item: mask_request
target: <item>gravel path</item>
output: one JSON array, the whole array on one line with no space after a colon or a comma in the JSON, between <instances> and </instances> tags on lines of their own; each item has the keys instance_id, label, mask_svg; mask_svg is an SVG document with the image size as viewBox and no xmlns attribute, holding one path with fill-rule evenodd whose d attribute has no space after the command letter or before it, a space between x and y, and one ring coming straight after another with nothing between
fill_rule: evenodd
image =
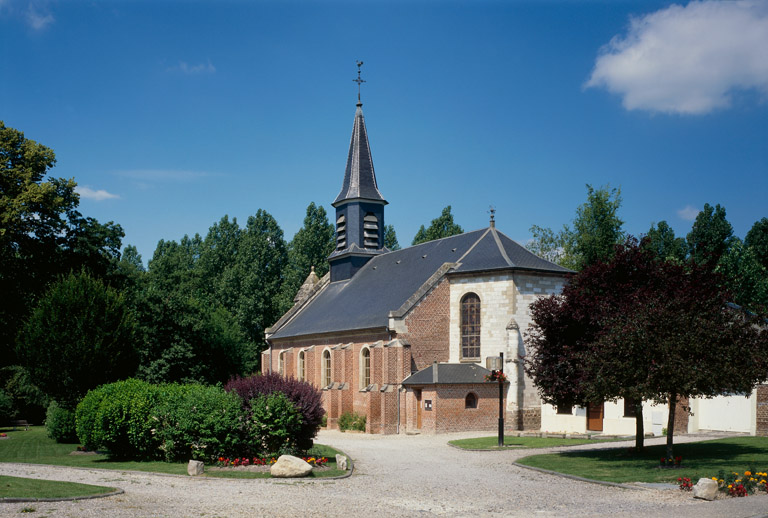
<instances>
[{"instance_id":1,"label":"gravel path","mask_svg":"<svg viewBox=\"0 0 768 518\"><path fill-rule=\"evenodd\" d=\"M36 465L0 464L0 474L45 479L74 481L122 488L126 494L95 500L47 503L0 503L0 516L17 516L23 507L33 507L36 511L28 516L68 517L231 517L241 516L298 517L335 517L362 516L366 518L426 516L463 517L552 516L602 516L699 518L716 517L768 517L768 495L704 502L678 491L630 490L581 482L524 469L511 465L517 458L531 454L531 450L513 450L501 452L469 452L451 448L446 444L449 439L478 436L474 433L433 436L383 436L321 432L318 442L331 445L348 453L355 461L355 474L350 478L331 481L295 481L214 479ZM678 443L703 437L679 437ZM589 449L604 445L586 445L574 448ZM627 447L630 443L611 443L616 447ZM664 440L655 438L650 444Z\"/></svg>"}]
</instances>

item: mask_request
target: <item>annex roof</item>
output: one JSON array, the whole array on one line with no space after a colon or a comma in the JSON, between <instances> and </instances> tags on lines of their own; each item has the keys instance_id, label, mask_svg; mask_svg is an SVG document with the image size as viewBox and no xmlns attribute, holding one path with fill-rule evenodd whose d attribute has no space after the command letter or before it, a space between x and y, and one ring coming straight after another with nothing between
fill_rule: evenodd
<instances>
[{"instance_id":1,"label":"annex roof","mask_svg":"<svg viewBox=\"0 0 768 518\"><path fill-rule=\"evenodd\" d=\"M407 377L402 383L404 385L425 385L448 384L463 384L486 383L485 376L491 374L491 371L483 367L473 364L443 363L433 363L433 364Z\"/></svg>"},{"instance_id":2,"label":"annex roof","mask_svg":"<svg viewBox=\"0 0 768 518\"><path fill-rule=\"evenodd\" d=\"M276 339L316 334L388 327L389 313L400 309L430 278L441 270L449 274L457 274L499 270L528 270L565 275L572 271L538 257L494 228L489 227L378 255L369 260L352 278L326 284L299 310L275 330L269 339Z\"/></svg>"}]
</instances>

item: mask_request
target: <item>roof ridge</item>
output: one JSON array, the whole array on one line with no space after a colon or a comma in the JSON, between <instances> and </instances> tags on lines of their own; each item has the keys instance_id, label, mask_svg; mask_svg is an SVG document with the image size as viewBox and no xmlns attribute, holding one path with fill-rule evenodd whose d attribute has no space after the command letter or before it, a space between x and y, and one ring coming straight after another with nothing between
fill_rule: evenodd
<instances>
[{"instance_id":1,"label":"roof ridge","mask_svg":"<svg viewBox=\"0 0 768 518\"><path fill-rule=\"evenodd\" d=\"M515 265L510 259L499 237L495 227L491 227L490 229L493 236L495 242L502 256L507 263L509 267L514 267Z\"/></svg>"},{"instance_id":2,"label":"roof ridge","mask_svg":"<svg viewBox=\"0 0 768 518\"><path fill-rule=\"evenodd\" d=\"M487 234L490 230L490 226L489 228L486 228L484 233L470 246L467 250L456 262L458 263L462 263L464 258L474 249L477 245Z\"/></svg>"}]
</instances>

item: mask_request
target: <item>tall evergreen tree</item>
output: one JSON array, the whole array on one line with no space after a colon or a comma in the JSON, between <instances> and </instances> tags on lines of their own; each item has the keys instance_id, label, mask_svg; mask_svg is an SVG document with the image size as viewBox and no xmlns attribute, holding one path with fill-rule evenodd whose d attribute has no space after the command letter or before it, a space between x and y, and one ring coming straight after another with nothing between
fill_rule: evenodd
<instances>
[{"instance_id":1,"label":"tall evergreen tree","mask_svg":"<svg viewBox=\"0 0 768 518\"><path fill-rule=\"evenodd\" d=\"M316 274L321 278L329 269L328 258L335 248L335 230L333 225L329 223L326 211L323 207L312 202L307 208L303 226L296 234L288 247L288 266L285 272L281 300L281 309L286 310L293 305L293 299L304 281L310 273L311 267L315 267Z\"/></svg>"},{"instance_id":2,"label":"tall evergreen tree","mask_svg":"<svg viewBox=\"0 0 768 518\"><path fill-rule=\"evenodd\" d=\"M384 246L391 251L399 250L401 248L398 241L395 230L393 225L386 225L384 233Z\"/></svg>"}]
</instances>

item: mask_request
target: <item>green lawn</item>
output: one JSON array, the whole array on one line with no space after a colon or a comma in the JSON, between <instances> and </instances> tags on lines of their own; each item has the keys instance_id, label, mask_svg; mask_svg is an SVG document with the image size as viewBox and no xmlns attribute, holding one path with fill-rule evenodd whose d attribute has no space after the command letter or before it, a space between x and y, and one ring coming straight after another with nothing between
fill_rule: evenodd
<instances>
[{"instance_id":1,"label":"green lawn","mask_svg":"<svg viewBox=\"0 0 768 518\"><path fill-rule=\"evenodd\" d=\"M0 462L30 463L121 470L141 471L187 475L187 463L170 463L158 461L119 461L109 459L107 455L80 455L71 453L77 449L77 444L60 444L48 438L44 427L36 426L27 431L12 431L8 429L0 430L8 434L9 438L0 441ZM335 455L340 452L328 446L316 445L310 453L316 456L325 456L329 458L328 466L332 469L312 474L316 477L329 477L343 475L344 471L336 470ZM205 472L209 476L235 478L269 478L268 474L251 473L238 471L230 472Z\"/></svg>"},{"instance_id":2,"label":"green lawn","mask_svg":"<svg viewBox=\"0 0 768 518\"><path fill-rule=\"evenodd\" d=\"M636 454L628 448L624 448L584 451L573 451L550 454L528 456L517 461L522 464L592 479L616 482L667 482L676 483L678 477L687 477L694 481L702 478L716 476L719 470L742 472L751 468L757 471L766 471L768 467L768 437L740 437L674 445L675 456L682 456L682 467L678 469L659 469L659 459L665 456L665 445L647 446L643 454Z\"/></svg>"},{"instance_id":3,"label":"green lawn","mask_svg":"<svg viewBox=\"0 0 768 518\"><path fill-rule=\"evenodd\" d=\"M508 447L525 448L542 448L562 446L571 446L590 443L593 444L599 442L611 442L624 439L579 439L557 438L504 436L504 450ZM459 448L473 450L499 450L498 443L498 436L486 437L464 439L449 441L450 444Z\"/></svg>"},{"instance_id":4,"label":"green lawn","mask_svg":"<svg viewBox=\"0 0 768 518\"><path fill-rule=\"evenodd\" d=\"M87 496L111 492L114 488L76 483L42 480L5 476L0 475L0 498L63 498L81 496Z\"/></svg>"}]
</instances>

